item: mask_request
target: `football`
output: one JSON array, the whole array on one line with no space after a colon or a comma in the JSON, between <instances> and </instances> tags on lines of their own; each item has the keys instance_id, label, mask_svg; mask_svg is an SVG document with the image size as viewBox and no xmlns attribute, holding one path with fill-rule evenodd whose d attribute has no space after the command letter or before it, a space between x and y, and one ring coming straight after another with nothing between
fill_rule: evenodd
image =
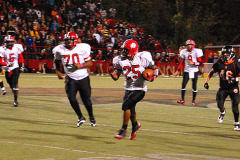
<instances>
[{"instance_id":1,"label":"football","mask_svg":"<svg viewBox=\"0 0 240 160\"><path fill-rule=\"evenodd\" d=\"M154 74L154 73L153 69L150 69L148 68L144 70L142 74L144 79L147 79L149 74L150 77L151 76L155 75ZM148 75L147 76L147 74L148 74Z\"/></svg>"}]
</instances>

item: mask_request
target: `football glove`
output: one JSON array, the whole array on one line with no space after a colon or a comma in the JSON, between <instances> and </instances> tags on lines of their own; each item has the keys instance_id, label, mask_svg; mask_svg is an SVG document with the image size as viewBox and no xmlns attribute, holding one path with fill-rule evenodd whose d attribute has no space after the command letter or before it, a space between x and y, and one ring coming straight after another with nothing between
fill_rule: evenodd
<instances>
[{"instance_id":1,"label":"football glove","mask_svg":"<svg viewBox=\"0 0 240 160\"><path fill-rule=\"evenodd\" d=\"M160 70L156 69L154 71L154 76L157 76L155 78L159 75L159 71Z\"/></svg>"},{"instance_id":2,"label":"football glove","mask_svg":"<svg viewBox=\"0 0 240 160\"><path fill-rule=\"evenodd\" d=\"M209 87L208 83L205 83L204 86L204 88L208 90L209 88Z\"/></svg>"},{"instance_id":3,"label":"football glove","mask_svg":"<svg viewBox=\"0 0 240 160\"><path fill-rule=\"evenodd\" d=\"M156 75L154 75L152 76L147 73L147 78L145 79L151 82L152 82L156 79Z\"/></svg>"}]
</instances>

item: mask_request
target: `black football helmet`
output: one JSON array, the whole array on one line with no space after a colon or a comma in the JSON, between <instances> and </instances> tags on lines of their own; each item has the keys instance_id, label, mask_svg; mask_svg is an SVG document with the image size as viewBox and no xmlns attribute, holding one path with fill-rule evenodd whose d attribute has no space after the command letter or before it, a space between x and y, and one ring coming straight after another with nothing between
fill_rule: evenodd
<instances>
[{"instance_id":1,"label":"black football helmet","mask_svg":"<svg viewBox=\"0 0 240 160\"><path fill-rule=\"evenodd\" d=\"M222 59L225 61L227 61L234 58L236 53L235 52L233 47L229 45L225 46L222 48ZM229 57L227 57L224 55L225 53L229 54Z\"/></svg>"}]
</instances>

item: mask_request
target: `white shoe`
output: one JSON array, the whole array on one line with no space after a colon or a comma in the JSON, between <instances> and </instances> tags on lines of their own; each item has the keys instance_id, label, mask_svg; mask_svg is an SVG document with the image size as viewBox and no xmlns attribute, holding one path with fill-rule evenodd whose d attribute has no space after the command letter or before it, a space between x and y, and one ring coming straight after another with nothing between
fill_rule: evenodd
<instances>
[{"instance_id":1,"label":"white shoe","mask_svg":"<svg viewBox=\"0 0 240 160\"><path fill-rule=\"evenodd\" d=\"M98 76L99 76L99 74L95 75Z\"/></svg>"},{"instance_id":2,"label":"white shoe","mask_svg":"<svg viewBox=\"0 0 240 160\"><path fill-rule=\"evenodd\" d=\"M101 76L104 76L104 74L101 74Z\"/></svg>"},{"instance_id":3,"label":"white shoe","mask_svg":"<svg viewBox=\"0 0 240 160\"><path fill-rule=\"evenodd\" d=\"M234 130L238 130L236 131L240 130L239 126L239 122L234 122Z\"/></svg>"},{"instance_id":4,"label":"white shoe","mask_svg":"<svg viewBox=\"0 0 240 160\"><path fill-rule=\"evenodd\" d=\"M36 73L40 73L38 70Z\"/></svg>"}]
</instances>

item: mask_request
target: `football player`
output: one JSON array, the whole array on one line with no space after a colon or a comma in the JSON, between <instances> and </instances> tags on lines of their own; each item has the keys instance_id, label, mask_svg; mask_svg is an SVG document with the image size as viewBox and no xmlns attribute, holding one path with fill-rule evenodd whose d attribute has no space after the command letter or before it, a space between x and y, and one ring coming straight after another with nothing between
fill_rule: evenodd
<instances>
[{"instance_id":1,"label":"football player","mask_svg":"<svg viewBox=\"0 0 240 160\"><path fill-rule=\"evenodd\" d=\"M126 132L129 120L131 120L132 124L132 131L130 136L130 140L133 140L136 136L137 132L141 126L141 124L137 122L135 108L137 103L143 99L147 90L146 80L142 76L143 71L147 68L151 68L154 69L154 75L152 76L148 75L147 80L152 81L157 77L159 72L158 68L154 64L154 62L150 53L146 51L139 52L139 45L135 40L129 39L124 42L122 46L123 50L121 55L117 56L113 59L113 64L108 67L109 73L113 80L118 80L120 75L120 74L124 74L125 82L124 86L125 90L125 94L123 100L122 108L123 112L123 122L122 127L119 132L115 136L116 139L122 139L126 136Z\"/></svg>"},{"instance_id":2,"label":"football player","mask_svg":"<svg viewBox=\"0 0 240 160\"><path fill-rule=\"evenodd\" d=\"M197 84L198 76L199 66L201 66L202 62L203 51L201 49L197 48L195 48L195 42L192 40L187 40L186 43L186 48L181 50L180 52L180 56L182 59L177 70L174 74L174 76L177 76L179 72L179 70L185 66L184 71L182 84L181 93L181 99L176 102L183 105L185 104L185 99L184 101L186 90L186 86L190 78L191 80L192 78L192 90L193 88L192 95L192 105L195 106L198 104L195 101L197 93Z\"/></svg>"},{"instance_id":3,"label":"football player","mask_svg":"<svg viewBox=\"0 0 240 160\"><path fill-rule=\"evenodd\" d=\"M15 44L14 41L15 41L13 36L9 35L7 36L6 36L4 40L5 44L0 48L0 60L1 64L0 65L5 66L4 68L5 72L5 77L7 81L7 82L12 90L14 97L14 99L13 106L16 107L19 105L18 102L18 92L19 90L18 85L18 81L20 73L20 70L23 70L23 64L24 60L22 54L22 53L24 50L22 45L20 44Z\"/></svg>"},{"instance_id":4,"label":"football player","mask_svg":"<svg viewBox=\"0 0 240 160\"><path fill-rule=\"evenodd\" d=\"M87 68L92 66L92 63L90 55L91 49L90 45L83 43L78 43L77 33L73 32L70 32L65 35L64 39L65 43L57 46L53 49L54 57L55 55L55 61L54 59L56 69L56 73L59 79L64 79L63 75L61 72L61 62L63 66L66 76L65 80L66 82L65 89L66 93L71 105L78 117L77 127L82 126L86 121L86 119L81 112L79 104L76 98L77 92L79 92L82 100L88 112L90 121L90 125L94 127L97 125L94 117L93 112L91 98L91 91L90 80Z\"/></svg>"},{"instance_id":5,"label":"football player","mask_svg":"<svg viewBox=\"0 0 240 160\"><path fill-rule=\"evenodd\" d=\"M220 59L215 63L213 64L212 68L207 77L204 86L206 89L210 89L208 84L210 79L216 71L219 75L220 83L220 87L216 95L217 105L220 111L220 114L218 118L218 122L222 124L223 120L226 110L224 106L225 100L228 96L231 98L232 106L232 110L234 118L234 130L240 130L239 125L239 107L238 109L239 101L239 89L238 84L240 72L240 60L234 60L235 54L235 52L232 46L226 46L222 47L222 55Z\"/></svg>"}]
</instances>

